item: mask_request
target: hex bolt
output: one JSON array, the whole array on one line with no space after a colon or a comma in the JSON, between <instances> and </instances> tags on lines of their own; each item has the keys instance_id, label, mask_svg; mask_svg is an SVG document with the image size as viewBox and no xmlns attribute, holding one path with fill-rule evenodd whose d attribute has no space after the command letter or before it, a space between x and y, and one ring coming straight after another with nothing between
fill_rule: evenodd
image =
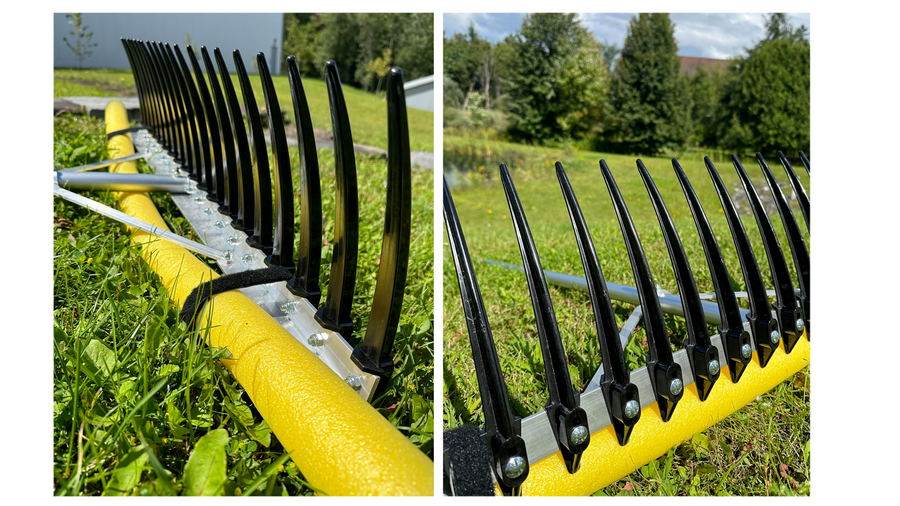
<instances>
[{"instance_id":1,"label":"hex bolt","mask_svg":"<svg viewBox=\"0 0 900 506\"><path fill-rule=\"evenodd\" d=\"M579 445L583 443L589 437L588 429L582 425L577 425L572 431L570 435L570 441L575 445Z\"/></svg>"},{"instance_id":2,"label":"hex bolt","mask_svg":"<svg viewBox=\"0 0 900 506\"><path fill-rule=\"evenodd\" d=\"M796 324L796 328L798 333L802 334L805 328L805 323L803 319L797 319Z\"/></svg>"},{"instance_id":3,"label":"hex bolt","mask_svg":"<svg viewBox=\"0 0 900 506\"><path fill-rule=\"evenodd\" d=\"M312 335L308 338L308 342L310 346L316 347L320 347L324 346L325 342L328 338L328 333L317 333Z\"/></svg>"},{"instance_id":4,"label":"hex bolt","mask_svg":"<svg viewBox=\"0 0 900 506\"><path fill-rule=\"evenodd\" d=\"M640 412L640 407L639 403L635 400L631 400L626 403L624 410L624 414L627 419L634 418Z\"/></svg>"},{"instance_id":5,"label":"hex bolt","mask_svg":"<svg viewBox=\"0 0 900 506\"><path fill-rule=\"evenodd\" d=\"M745 358L750 358L752 354L752 349L750 345L751 344L744 344L741 349L741 355Z\"/></svg>"},{"instance_id":6,"label":"hex bolt","mask_svg":"<svg viewBox=\"0 0 900 506\"><path fill-rule=\"evenodd\" d=\"M773 330L770 335L770 338L771 344L775 345L779 342L780 336L779 332L777 330Z\"/></svg>"},{"instance_id":7,"label":"hex bolt","mask_svg":"<svg viewBox=\"0 0 900 506\"><path fill-rule=\"evenodd\" d=\"M345 378L345 383L349 385L354 391L359 391L362 387L362 379L359 375L351 374Z\"/></svg>"},{"instance_id":8,"label":"hex bolt","mask_svg":"<svg viewBox=\"0 0 900 506\"><path fill-rule=\"evenodd\" d=\"M670 385L670 393L676 396L682 392L683 386L681 379L675 378Z\"/></svg>"},{"instance_id":9,"label":"hex bolt","mask_svg":"<svg viewBox=\"0 0 900 506\"><path fill-rule=\"evenodd\" d=\"M522 475L526 468L527 464L524 458L520 456L514 456L508 460L504 467L504 474L509 478L515 479Z\"/></svg>"},{"instance_id":10,"label":"hex bolt","mask_svg":"<svg viewBox=\"0 0 900 506\"><path fill-rule=\"evenodd\" d=\"M711 375L715 375L719 373L720 367L720 363L716 360L714 359L709 362L708 367L708 371Z\"/></svg>"}]
</instances>

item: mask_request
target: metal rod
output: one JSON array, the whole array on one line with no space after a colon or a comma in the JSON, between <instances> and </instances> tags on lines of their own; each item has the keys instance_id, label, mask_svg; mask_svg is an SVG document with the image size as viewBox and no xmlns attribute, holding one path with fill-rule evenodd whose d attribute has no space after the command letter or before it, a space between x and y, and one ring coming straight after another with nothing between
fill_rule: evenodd
<instances>
[{"instance_id":1,"label":"metal rod","mask_svg":"<svg viewBox=\"0 0 900 506\"><path fill-rule=\"evenodd\" d=\"M101 191L105 190L135 192L154 192L185 193L184 189L190 182L189 178L147 174L94 173L67 173L59 171L55 173L56 182L59 186L70 190Z\"/></svg>"},{"instance_id":2,"label":"metal rod","mask_svg":"<svg viewBox=\"0 0 900 506\"><path fill-rule=\"evenodd\" d=\"M148 153L137 153L118 158L105 160L88 164L61 169L56 172L63 173L70 173L85 172L107 167L119 163L152 157L158 153Z\"/></svg>"}]
</instances>

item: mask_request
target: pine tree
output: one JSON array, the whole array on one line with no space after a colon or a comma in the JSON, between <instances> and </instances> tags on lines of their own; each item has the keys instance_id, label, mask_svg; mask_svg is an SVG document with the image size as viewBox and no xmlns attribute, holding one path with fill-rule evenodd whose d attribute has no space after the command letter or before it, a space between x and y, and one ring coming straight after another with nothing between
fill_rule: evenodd
<instances>
[{"instance_id":1,"label":"pine tree","mask_svg":"<svg viewBox=\"0 0 900 506\"><path fill-rule=\"evenodd\" d=\"M677 55L678 48L674 36L674 25L667 14L640 14L631 20L621 54L615 65L610 92L610 116L603 143L607 149L627 153L651 155L659 154L667 148L677 148L685 145L691 133L691 99L687 87L686 78L680 75L680 61Z\"/></svg>"}]
</instances>

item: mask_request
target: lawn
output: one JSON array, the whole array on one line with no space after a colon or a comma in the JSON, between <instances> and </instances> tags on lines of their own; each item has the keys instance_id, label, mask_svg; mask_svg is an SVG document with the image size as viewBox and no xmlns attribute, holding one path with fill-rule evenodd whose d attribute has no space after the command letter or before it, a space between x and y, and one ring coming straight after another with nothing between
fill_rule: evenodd
<instances>
[{"instance_id":1,"label":"lawn","mask_svg":"<svg viewBox=\"0 0 900 506\"><path fill-rule=\"evenodd\" d=\"M544 269L583 276L583 268L553 165L558 160L563 163L585 216L607 281L634 286L634 279L618 223L597 163L601 157L608 162L633 218L657 284L677 294L677 286L656 216L631 156L535 147L446 136L444 142L445 169L479 282L515 413L523 418L543 408L547 398L540 350L525 276L480 262L483 258L521 264L521 258L499 176L498 163L507 162L537 246ZM807 368L723 421L679 445L657 460L597 493L603 495L804 495L809 493L809 372ZM454 266L445 234L444 241L444 428L484 423ZM588 293L549 287L568 358L570 375L576 388L583 389L601 363ZM666 203L682 239L701 293L714 291L702 247L670 159L644 157L644 161ZM678 158L707 212L737 290L743 290L743 280L727 223L701 158ZM758 228L748 209L741 214L768 287L773 286ZM631 370L644 365L646 350L644 330L639 327L625 352ZM673 349L682 349L685 331L683 318L666 317ZM740 183L730 162L723 160L715 163L733 198ZM780 219L776 212L770 215L795 281L796 276ZM744 156L744 166L756 184L764 179L753 157ZM613 301L619 325L623 324L634 307ZM788 182L779 162L768 160L778 181ZM794 213L808 242L808 233L796 203ZM810 182L803 168L796 169L808 191Z\"/></svg>"},{"instance_id":2,"label":"lawn","mask_svg":"<svg viewBox=\"0 0 900 506\"><path fill-rule=\"evenodd\" d=\"M193 453L217 445L224 448L225 466L216 470L224 481L224 495L308 495L314 492L254 407L244 390L217 360L225 351L209 349L196 332L187 332L157 276L147 267L123 226L56 198L54 202L54 298L53 487L56 495L186 495L198 491L197 477L207 471L188 459ZM395 351L397 367L386 392L374 400L374 407L424 452L433 457L433 180L431 171L413 172L412 230L408 281ZM357 157L360 204L360 252L356 294L352 312L358 327L353 344L362 338L371 306L383 232L386 161L369 157ZM65 115L54 119L54 161L57 168L106 159L106 138L101 120ZM320 152L325 239L332 237L334 205L334 158ZM153 194L154 201L173 232L198 240L167 195ZM327 287L332 246L324 246L321 285ZM114 195L96 193L89 196L114 207ZM299 167L297 149L291 149L292 166Z\"/></svg>"},{"instance_id":3,"label":"lawn","mask_svg":"<svg viewBox=\"0 0 900 506\"><path fill-rule=\"evenodd\" d=\"M132 73L127 70L92 69L88 70L66 69L54 69L54 97L73 96L133 96L137 94ZM376 95L345 85L344 93L355 143L387 149L387 119L384 93ZM312 123L315 128L331 131L332 127L327 91L324 80L304 77L303 82L309 105ZM409 108L407 112L411 147L412 151L433 151L434 126L434 116L432 112ZM276 75L273 80L281 109L287 112L285 119L293 123L294 117L288 76ZM258 108L265 105L260 82L257 75L250 76ZM239 96L240 88L236 73L231 77Z\"/></svg>"}]
</instances>

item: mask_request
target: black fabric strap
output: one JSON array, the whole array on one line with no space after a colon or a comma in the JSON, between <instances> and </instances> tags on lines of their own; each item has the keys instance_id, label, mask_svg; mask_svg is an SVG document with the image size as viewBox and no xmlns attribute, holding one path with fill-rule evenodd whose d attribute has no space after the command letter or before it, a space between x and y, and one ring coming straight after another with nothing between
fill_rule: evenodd
<instances>
[{"instance_id":1,"label":"black fabric strap","mask_svg":"<svg viewBox=\"0 0 900 506\"><path fill-rule=\"evenodd\" d=\"M194 327L196 316L203 305L214 295L231 290L289 280L293 275L283 267L273 266L267 268L245 271L222 276L209 282L202 283L195 288L186 299L180 314L181 318L190 328Z\"/></svg>"},{"instance_id":2,"label":"black fabric strap","mask_svg":"<svg viewBox=\"0 0 900 506\"><path fill-rule=\"evenodd\" d=\"M142 130L152 130L152 128L148 126L136 126L111 132L107 134L107 139L111 139L116 136L139 131Z\"/></svg>"}]
</instances>

